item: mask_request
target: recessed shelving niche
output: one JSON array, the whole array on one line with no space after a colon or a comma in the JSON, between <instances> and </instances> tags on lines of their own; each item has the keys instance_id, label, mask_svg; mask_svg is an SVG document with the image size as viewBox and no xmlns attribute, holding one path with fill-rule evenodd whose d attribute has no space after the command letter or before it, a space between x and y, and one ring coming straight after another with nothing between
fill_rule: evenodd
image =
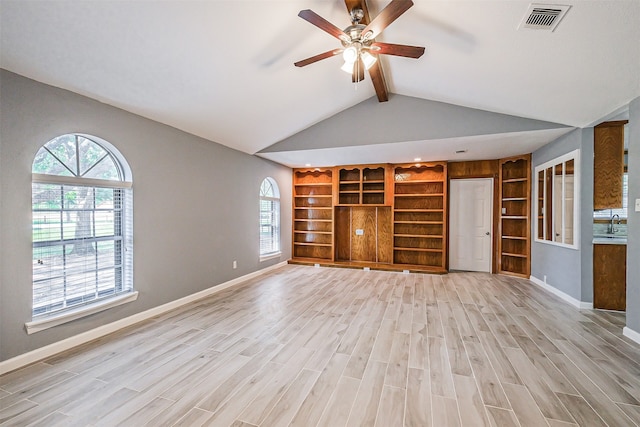
<instances>
[{"instance_id":1,"label":"recessed shelving niche","mask_svg":"<svg viewBox=\"0 0 640 427\"><path fill-rule=\"evenodd\" d=\"M427 266L436 270L445 271L446 251L446 197L447 167L445 162L423 164L397 165L394 168L393 248L394 252L394 263L412 265Z\"/></svg>"},{"instance_id":2,"label":"recessed shelving niche","mask_svg":"<svg viewBox=\"0 0 640 427\"><path fill-rule=\"evenodd\" d=\"M305 258L329 260L333 260L333 196L332 192L333 186L333 169L314 169L312 170L295 170L293 174L294 194L293 206L294 210L293 243L293 256L297 258Z\"/></svg>"}]
</instances>

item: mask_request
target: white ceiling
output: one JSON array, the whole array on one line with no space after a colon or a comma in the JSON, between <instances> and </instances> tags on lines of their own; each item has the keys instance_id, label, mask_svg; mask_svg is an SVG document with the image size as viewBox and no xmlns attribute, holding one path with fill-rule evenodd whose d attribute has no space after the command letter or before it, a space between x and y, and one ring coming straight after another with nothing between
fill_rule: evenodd
<instances>
[{"instance_id":1,"label":"white ceiling","mask_svg":"<svg viewBox=\"0 0 640 427\"><path fill-rule=\"evenodd\" d=\"M236 149L252 154L361 102L375 94L368 79L354 87L349 76L340 70L340 58L332 58L298 69L292 62L338 47L338 41L296 16L299 10L310 8L341 28L350 24L343 0L81 1L0 1L0 66L10 71L87 96ZM565 0L571 9L555 31L517 30L530 1L448 0L415 0L415 5L384 31L378 41L426 46L426 54L418 60L386 56L382 61L390 92L420 98L579 127L590 125L611 113L625 108L629 101L640 95L640 0L593 1ZM541 141L543 133L496 137L496 142L508 137L511 145L520 143L524 153L535 139L540 146L556 134L550 131ZM329 164L337 163L345 148L322 154ZM369 0L371 15L375 16L389 1ZM293 165L279 157L274 160ZM438 141L432 141L436 153Z\"/></svg>"}]
</instances>

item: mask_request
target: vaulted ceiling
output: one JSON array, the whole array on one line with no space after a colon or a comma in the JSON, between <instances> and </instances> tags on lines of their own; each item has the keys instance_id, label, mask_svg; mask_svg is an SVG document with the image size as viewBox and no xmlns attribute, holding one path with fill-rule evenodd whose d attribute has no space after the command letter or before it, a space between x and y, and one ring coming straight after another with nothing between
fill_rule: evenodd
<instances>
[{"instance_id":1,"label":"vaulted ceiling","mask_svg":"<svg viewBox=\"0 0 640 427\"><path fill-rule=\"evenodd\" d=\"M555 31L518 29L530 1L449 0L420 0L384 31L377 41L425 46L427 52L418 60L386 56L381 61L391 97L384 107L377 107L369 77L355 86L341 69L340 55L299 69L293 62L340 46L338 41L296 16L301 9L311 9L342 29L350 24L344 0L82 1L0 1L0 66L27 77L76 92L250 154L257 153L294 167L305 161L303 155L278 156L277 142L293 139L300 142L306 128L328 129L365 109L372 112L381 109L391 129L406 112L407 99L414 98L465 107L451 109L446 124L463 123L469 110L482 110L508 117L531 119L528 126L490 129L473 135L446 134L442 139L430 133L390 136L370 148L405 152L407 162L412 160L411 144L432 141L434 157L442 149L473 140L491 146L509 145L516 151L530 151L572 128L591 125L610 114L624 110L629 102L640 94L640 0L595 1L566 0L560 3L572 6ZM353 155L363 148L343 138L339 147L307 144L304 150L322 150L326 163L337 163L353 147ZM368 0L371 17L384 8L389 0ZM355 134L373 124L364 117L350 129Z\"/></svg>"}]
</instances>

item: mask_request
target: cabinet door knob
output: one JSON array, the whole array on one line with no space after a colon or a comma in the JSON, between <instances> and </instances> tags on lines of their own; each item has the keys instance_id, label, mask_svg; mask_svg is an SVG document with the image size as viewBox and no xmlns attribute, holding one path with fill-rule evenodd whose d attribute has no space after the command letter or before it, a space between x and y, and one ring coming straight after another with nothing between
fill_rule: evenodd
<instances>
[{"instance_id":1,"label":"cabinet door knob","mask_svg":"<svg viewBox=\"0 0 640 427\"><path fill-rule=\"evenodd\" d=\"M484 233L488 236L489 234L490 236L490 232L489 232Z\"/></svg>"}]
</instances>

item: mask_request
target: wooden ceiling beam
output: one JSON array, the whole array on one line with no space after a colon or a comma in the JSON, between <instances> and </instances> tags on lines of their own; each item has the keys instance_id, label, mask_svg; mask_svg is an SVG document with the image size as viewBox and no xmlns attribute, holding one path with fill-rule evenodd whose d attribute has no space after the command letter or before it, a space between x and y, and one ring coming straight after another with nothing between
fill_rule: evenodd
<instances>
[{"instance_id":1,"label":"wooden ceiling beam","mask_svg":"<svg viewBox=\"0 0 640 427\"><path fill-rule=\"evenodd\" d=\"M388 101L388 93L384 74L381 62L379 58L368 70L379 102L384 102ZM345 4L347 8L348 13L355 8L360 8L364 11L364 16L360 23L367 26L370 22L370 17L367 5L365 0L345 0Z\"/></svg>"}]
</instances>

